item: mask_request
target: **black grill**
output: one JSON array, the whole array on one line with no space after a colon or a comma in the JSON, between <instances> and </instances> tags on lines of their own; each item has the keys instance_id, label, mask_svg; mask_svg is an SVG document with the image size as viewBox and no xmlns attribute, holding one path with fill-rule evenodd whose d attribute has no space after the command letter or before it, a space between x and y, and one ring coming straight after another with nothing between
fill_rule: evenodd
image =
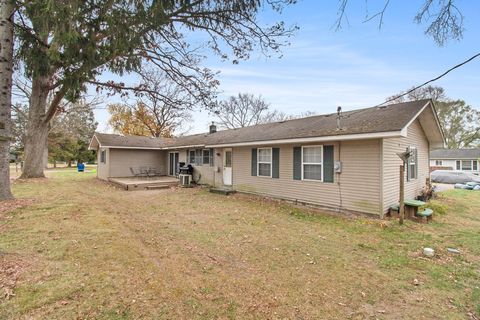
<instances>
[{"instance_id":1,"label":"black grill","mask_svg":"<svg viewBox=\"0 0 480 320\"><path fill-rule=\"evenodd\" d=\"M179 173L182 174L188 174L192 175L193 173L193 166L189 164L185 166L181 166L179 169Z\"/></svg>"}]
</instances>

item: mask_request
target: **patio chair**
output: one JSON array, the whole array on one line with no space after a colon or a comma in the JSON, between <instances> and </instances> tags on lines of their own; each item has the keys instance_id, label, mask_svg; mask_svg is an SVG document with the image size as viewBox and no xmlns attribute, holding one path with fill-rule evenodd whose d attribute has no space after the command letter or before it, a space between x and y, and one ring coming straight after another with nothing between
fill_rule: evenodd
<instances>
[{"instance_id":1,"label":"patio chair","mask_svg":"<svg viewBox=\"0 0 480 320\"><path fill-rule=\"evenodd\" d=\"M149 175L149 168L144 166L140 167L139 169L141 176L146 177L150 176Z\"/></svg>"},{"instance_id":2,"label":"patio chair","mask_svg":"<svg viewBox=\"0 0 480 320\"><path fill-rule=\"evenodd\" d=\"M130 171L132 174L132 175L136 177L141 176L141 173L135 172L135 170L131 167L130 166Z\"/></svg>"},{"instance_id":3,"label":"patio chair","mask_svg":"<svg viewBox=\"0 0 480 320\"><path fill-rule=\"evenodd\" d=\"M150 167L149 170L149 172L150 176L155 177L155 176L159 176L160 174L160 170L158 170L158 169L154 167Z\"/></svg>"}]
</instances>

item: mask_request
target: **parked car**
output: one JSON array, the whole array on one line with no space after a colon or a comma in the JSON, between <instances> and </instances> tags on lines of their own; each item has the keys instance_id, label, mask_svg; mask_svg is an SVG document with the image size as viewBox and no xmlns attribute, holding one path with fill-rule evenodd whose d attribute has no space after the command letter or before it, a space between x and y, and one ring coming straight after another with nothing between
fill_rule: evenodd
<instances>
[{"instance_id":1,"label":"parked car","mask_svg":"<svg viewBox=\"0 0 480 320\"><path fill-rule=\"evenodd\" d=\"M458 184L456 183L464 184L468 182L480 182L480 178L479 176L469 172L456 171L446 170L436 170L431 173L431 181L437 183Z\"/></svg>"}]
</instances>

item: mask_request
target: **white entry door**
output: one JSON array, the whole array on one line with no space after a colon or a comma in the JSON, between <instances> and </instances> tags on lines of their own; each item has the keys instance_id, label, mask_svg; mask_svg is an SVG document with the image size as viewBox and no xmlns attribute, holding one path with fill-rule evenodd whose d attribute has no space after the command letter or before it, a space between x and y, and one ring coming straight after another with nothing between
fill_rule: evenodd
<instances>
[{"instance_id":1,"label":"white entry door","mask_svg":"<svg viewBox=\"0 0 480 320\"><path fill-rule=\"evenodd\" d=\"M231 186L232 184L232 149L224 149L223 172L223 181L224 185Z\"/></svg>"}]
</instances>

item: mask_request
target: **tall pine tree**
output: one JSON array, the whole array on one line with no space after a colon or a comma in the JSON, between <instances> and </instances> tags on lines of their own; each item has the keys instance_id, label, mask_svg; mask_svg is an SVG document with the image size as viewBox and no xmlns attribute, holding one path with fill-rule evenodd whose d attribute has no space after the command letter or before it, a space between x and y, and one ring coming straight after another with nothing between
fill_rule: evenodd
<instances>
[{"instance_id":1,"label":"tall pine tree","mask_svg":"<svg viewBox=\"0 0 480 320\"><path fill-rule=\"evenodd\" d=\"M221 0L186 1L182 0L96 0L92 1L76 0L37 0L24 2L17 1L16 33L19 46L17 55L25 69L25 75L31 79L32 87L29 105L29 120L26 138L23 178L43 176L42 158L44 145L48 135L48 124L55 115L61 99L73 101L77 99L88 83L107 88L120 92L127 89L142 93L143 87L130 88L121 83L99 81L98 76L107 70L121 76L127 73L141 73L143 64L148 63L165 72L171 79L187 89L198 100L198 104L208 105L212 99L213 89L218 85L213 73L199 65L202 58L188 42L188 32L203 32L207 37L205 41L212 50L223 58L232 60L247 59L252 51L258 49L266 54L278 51L295 29L285 27L281 21L268 27L261 27L257 19L259 11L265 7L278 11L295 0L258 1L242 0L225 1ZM53 95L53 99L47 104L48 95Z\"/></svg>"}]
</instances>

